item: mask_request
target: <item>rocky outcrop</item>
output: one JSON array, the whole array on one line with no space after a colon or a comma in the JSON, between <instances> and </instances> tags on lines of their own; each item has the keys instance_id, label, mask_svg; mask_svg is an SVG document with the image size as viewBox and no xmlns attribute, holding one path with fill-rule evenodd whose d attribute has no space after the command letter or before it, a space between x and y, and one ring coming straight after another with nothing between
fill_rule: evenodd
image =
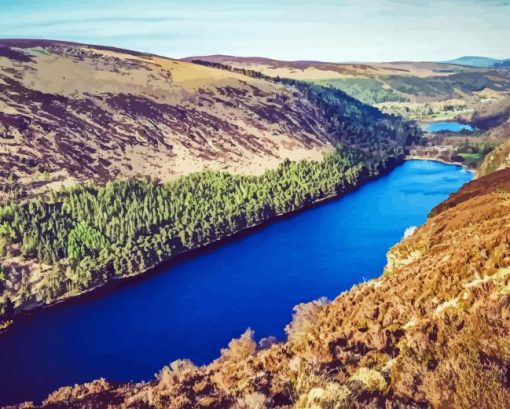
<instances>
[{"instance_id":1,"label":"rocky outcrop","mask_svg":"<svg viewBox=\"0 0 510 409\"><path fill-rule=\"evenodd\" d=\"M505 169L510 167L510 122L502 125L496 130L500 133L502 137L506 137L508 140L504 142L499 145L491 152L487 155L477 171L477 176L483 176L488 174L497 170Z\"/></svg>"},{"instance_id":2,"label":"rocky outcrop","mask_svg":"<svg viewBox=\"0 0 510 409\"><path fill-rule=\"evenodd\" d=\"M471 182L433 211L426 223L390 250L384 276L356 286L328 304L321 300L296 307L292 323L287 328L287 342L256 344L251 331L232 341L217 360L207 366L197 367L188 361L177 361L162 369L155 381L137 384L115 384L102 380L79 386L62 388L49 396L40 407L53 408L101 408L111 407L134 408L267 408L425 408L429 407L458 408L507 408L510 395L510 170L503 170ZM27 403L26 408L39 407Z\"/></svg>"}]
</instances>

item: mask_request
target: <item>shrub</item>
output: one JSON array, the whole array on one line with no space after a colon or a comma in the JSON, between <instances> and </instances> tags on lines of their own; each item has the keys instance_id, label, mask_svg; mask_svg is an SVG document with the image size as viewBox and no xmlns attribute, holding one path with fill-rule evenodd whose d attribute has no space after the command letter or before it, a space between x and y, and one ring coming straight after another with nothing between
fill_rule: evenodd
<instances>
[{"instance_id":1,"label":"shrub","mask_svg":"<svg viewBox=\"0 0 510 409\"><path fill-rule=\"evenodd\" d=\"M324 297L308 303L297 304L293 309L293 317L291 323L285 327L285 332L287 333L289 341L296 342L300 340L307 332L316 321L320 311L330 302Z\"/></svg>"},{"instance_id":2,"label":"shrub","mask_svg":"<svg viewBox=\"0 0 510 409\"><path fill-rule=\"evenodd\" d=\"M385 380L381 373L375 370L363 367L360 367L356 372L350 379L352 381L359 381L363 383L366 389L373 391L383 391L387 385Z\"/></svg>"}]
</instances>

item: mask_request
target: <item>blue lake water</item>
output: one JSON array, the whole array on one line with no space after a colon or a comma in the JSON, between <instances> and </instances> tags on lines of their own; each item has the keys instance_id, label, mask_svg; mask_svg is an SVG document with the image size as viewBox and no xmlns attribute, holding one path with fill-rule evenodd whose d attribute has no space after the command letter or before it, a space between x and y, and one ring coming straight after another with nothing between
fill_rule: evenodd
<instances>
[{"instance_id":1,"label":"blue lake water","mask_svg":"<svg viewBox=\"0 0 510 409\"><path fill-rule=\"evenodd\" d=\"M457 122L436 122L425 125L425 131L433 133L436 132L447 131L456 133L465 130L472 132L475 129L470 125Z\"/></svg>"},{"instance_id":2,"label":"blue lake water","mask_svg":"<svg viewBox=\"0 0 510 409\"><path fill-rule=\"evenodd\" d=\"M101 377L116 381L148 380L163 366L178 358L189 358L199 364L207 363L219 355L219 350L249 327L253 328L257 339L272 335L284 339L284 326L291 320L292 306L325 296L331 299L358 282L381 275L385 262L385 254L392 245L401 239L406 228L423 223L432 208L472 178L470 174L460 167L429 161L408 161L386 175L341 198L279 221L238 239L172 264L161 272L127 284L107 294L91 297L45 310L25 318L0 337L0 405L27 400L40 400L57 387L85 382Z\"/></svg>"}]
</instances>

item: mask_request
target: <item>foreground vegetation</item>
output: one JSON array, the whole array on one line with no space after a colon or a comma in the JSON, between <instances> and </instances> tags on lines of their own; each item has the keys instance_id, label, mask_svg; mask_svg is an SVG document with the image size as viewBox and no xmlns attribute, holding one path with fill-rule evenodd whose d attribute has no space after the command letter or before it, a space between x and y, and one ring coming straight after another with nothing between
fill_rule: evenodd
<instances>
[{"instance_id":1,"label":"foreground vegetation","mask_svg":"<svg viewBox=\"0 0 510 409\"><path fill-rule=\"evenodd\" d=\"M335 152L325 156L322 161L286 162L261 176L246 176L210 171L188 175L172 183L160 184L147 180L126 180L109 182L103 187L88 185L78 186L56 193L45 199L37 198L19 204L13 203L0 207L0 252L2 263L0 279L0 313L3 321L11 320L16 308L50 303L63 297L81 293L116 278L140 273L178 254L207 244L268 220L275 216L298 210L321 199L340 194L359 184L361 180L377 175L387 168L399 154L399 150L369 156L360 151L339 146Z\"/></svg>"}]
</instances>

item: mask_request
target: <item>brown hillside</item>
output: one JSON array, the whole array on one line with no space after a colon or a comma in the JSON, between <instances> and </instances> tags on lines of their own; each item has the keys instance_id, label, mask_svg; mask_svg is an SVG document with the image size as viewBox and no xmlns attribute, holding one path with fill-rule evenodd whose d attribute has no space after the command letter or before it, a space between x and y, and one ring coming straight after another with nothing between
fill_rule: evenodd
<instances>
[{"instance_id":1,"label":"brown hillside","mask_svg":"<svg viewBox=\"0 0 510 409\"><path fill-rule=\"evenodd\" d=\"M186 361L176 362L163 369L157 379L149 383L117 385L103 380L54 392L40 407L53 408L104 408L108 407L153 408L284 408L472 408L505 408L510 399L510 170L504 170L484 177L469 184L436 209L425 224L390 250L385 274L379 278L356 286L327 305L322 301L298 306L293 321L287 328L288 340L282 343L263 343L265 347L257 346L250 331L231 343L218 360L207 366L197 367Z\"/></svg>"},{"instance_id":2,"label":"brown hillside","mask_svg":"<svg viewBox=\"0 0 510 409\"><path fill-rule=\"evenodd\" d=\"M428 62L393 62L379 63L375 62L367 63L338 63L314 61L284 61L258 57L242 57L223 55L204 56L186 57L184 61L200 60L227 65L239 68L246 68L261 72L270 76L278 76L289 78L305 80L327 79L350 77L364 77L390 75L415 76L419 77L440 76L448 75L444 71L449 73L476 72L481 70L469 67Z\"/></svg>"},{"instance_id":3,"label":"brown hillside","mask_svg":"<svg viewBox=\"0 0 510 409\"><path fill-rule=\"evenodd\" d=\"M476 111L471 118L471 122L478 128L483 129L487 129L494 128L503 124L507 122L510 118L510 96L496 103L483 106Z\"/></svg>"},{"instance_id":4,"label":"brown hillside","mask_svg":"<svg viewBox=\"0 0 510 409\"><path fill-rule=\"evenodd\" d=\"M103 182L112 178L141 175L166 180L208 167L257 175L286 159L317 159L332 146L332 138L325 129L319 109L311 103L295 88L276 83L157 56L110 48L41 40L0 40L0 176L5 177L15 174L31 193L44 186L48 188L67 183L88 180Z\"/></svg>"},{"instance_id":5,"label":"brown hillside","mask_svg":"<svg viewBox=\"0 0 510 409\"><path fill-rule=\"evenodd\" d=\"M508 67L490 68L479 68L450 64L429 62L337 63L313 61L285 61L256 57L239 57L223 55L189 57L183 60L190 61L203 61L230 66L234 68L257 71L271 77L289 78L309 82L339 89L368 104L375 106L386 112L421 121L453 119L459 116L468 117L481 106L488 106L508 96L510 92L510 79Z\"/></svg>"},{"instance_id":6,"label":"brown hillside","mask_svg":"<svg viewBox=\"0 0 510 409\"><path fill-rule=\"evenodd\" d=\"M485 107L474 114L472 118L474 125L482 129L487 129L483 136L487 139L495 141L502 142L499 146L490 153L486 157L478 170L478 176L486 175L497 170L504 169L510 167L510 96L496 104Z\"/></svg>"}]
</instances>

